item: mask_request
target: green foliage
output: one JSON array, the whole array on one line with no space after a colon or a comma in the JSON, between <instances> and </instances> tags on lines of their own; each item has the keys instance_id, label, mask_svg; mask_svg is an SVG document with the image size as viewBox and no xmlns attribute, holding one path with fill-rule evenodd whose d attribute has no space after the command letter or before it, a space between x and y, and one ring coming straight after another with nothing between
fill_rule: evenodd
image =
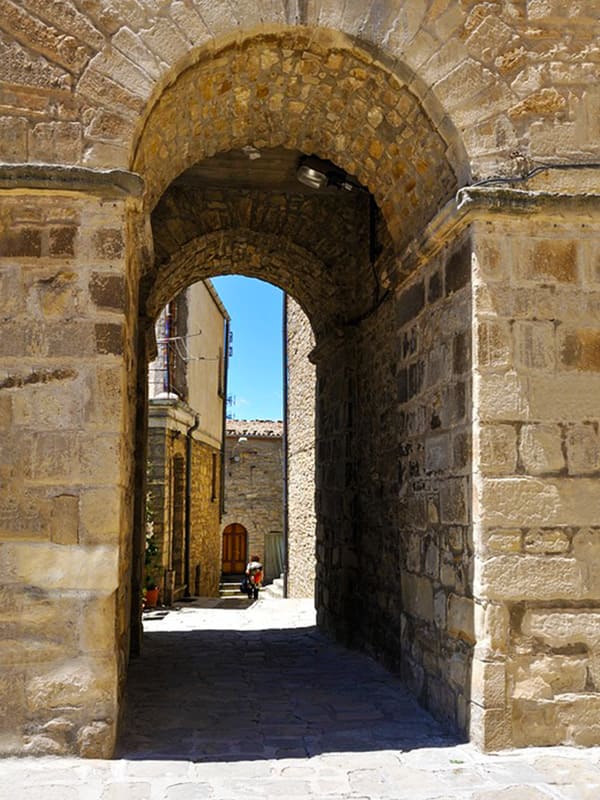
<instances>
[{"instance_id":1,"label":"green foliage","mask_svg":"<svg viewBox=\"0 0 600 800\"><path fill-rule=\"evenodd\" d=\"M160 554L160 550L154 539L154 525L152 517L151 499L151 494L147 492L146 499L146 522L144 570L145 576L145 589L153 589L157 587L162 569Z\"/></svg>"}]
</instances>

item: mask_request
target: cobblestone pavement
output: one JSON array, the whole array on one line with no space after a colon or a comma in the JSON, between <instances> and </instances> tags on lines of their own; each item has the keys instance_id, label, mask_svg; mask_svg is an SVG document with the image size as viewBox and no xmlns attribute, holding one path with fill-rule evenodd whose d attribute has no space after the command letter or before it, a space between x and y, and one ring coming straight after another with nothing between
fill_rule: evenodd
<instances>
[{"instance_id":1,"label":"cobblestone pavement","mask_svg":"<svg viewBox=\"0 0 600 800\"><path fill-rule=\"evenodd\" d=\"M457 742L407 695L400 682L368 657L333 644L316 630L310 601L261 600L253 605L245 601L206 601L166 612L147 614L144 656L131 664L127 703L127 713L115 761L78 760L69 758L7 759L0 762L0 798L4 800L172 800L238 800L246 795L261 798L339 800L600 800L600 749L540 748L485 755L470 745Z\"/></svg>"}]
</instances>

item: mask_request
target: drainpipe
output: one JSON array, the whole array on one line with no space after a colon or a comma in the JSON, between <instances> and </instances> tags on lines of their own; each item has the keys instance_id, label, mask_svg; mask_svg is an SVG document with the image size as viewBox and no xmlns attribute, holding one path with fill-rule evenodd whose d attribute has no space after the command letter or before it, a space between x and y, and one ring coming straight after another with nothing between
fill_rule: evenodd
<instances>
[{"instance_id":1,"label":"drainpipe","mask_svg":"<svg viewBox=\"0 0 600 800\"><path fill-rule=\"evenodd\" d=\"M188 598L191 596L190 591L190 552L191 530L191 506L192 484L192 451L193 433L199 426L200 417L196 414L194 423L188 430L186 437L186 475L185 498L185 529L184 544L185 550L184 573L184 580L185 592L184 597Z\"/></svg>"},{"instance_id":2,"label":"drainpipe","mask_svg":"<svg viewBox=\"0 0 600 800\"><path fill-rule=\"evenodd\" d=\"M282 362L283 366L283 440L282 444L283 456L282 470L283 476L283 535L284 555L283 594L284 598L288 598L288 569L289 565L288 524L289 505L288 500L288 385L288 359L287 342L288 336L287 319L288 297L285 293L283 299L283 318L282 322L283 342Z\"/></svg>"},{"instance_id":3,"label":"drainpipe","mask_svg":"<svg viewBox=\"0 0 600 800\"><path fill-rule=\"evenodd\" d=\"M230 345L229 341L230 333L230 322L227 318L225 321L225 341L223 351L224 355L223 380L222 415L222 430L221 443L220 466L220 500L219 521L221 521L225 511L225 456L226 440L227 418L228 377L229 361L229 351Z\"/></svg>"}]
</instances>

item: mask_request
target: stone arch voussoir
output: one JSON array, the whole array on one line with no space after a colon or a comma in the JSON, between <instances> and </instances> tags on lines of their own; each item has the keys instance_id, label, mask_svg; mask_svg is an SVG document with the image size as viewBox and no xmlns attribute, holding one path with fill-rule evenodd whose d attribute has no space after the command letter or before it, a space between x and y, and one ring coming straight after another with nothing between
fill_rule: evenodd
<instances>
[{"instance_id":1,"label":"stone arch voussoir","mask_svg":"<svg viewBox=\"0 0 600 800\"><path fill-rule=\"evenodd\" d=\"M211 54L183 71L157 99L140 134L131 165L146 181L148 206L152 208L175 177L189 167L217 153L251 144L259 148L285 147L329 159L355 177L370 190L382 212L395 245L400 248L454 194L465 174L465 160L458 136L450 124L435 124L407 81L340 35L322 42L310 32L287 32L259 35Z\"/></svg>"},{"instance_id":2,"label":"stone arch voussoir","mask_svg":"<svg viewBox=\"0 0 600 800\"><path fill-rule=\"evenodd\" d=\"M224 274L238 274L263 280L277 285L296 299L307 315L316 333L335 322L334 310L336 295L336 287L330 279L324 264L310 252L287 239L246 229L229 229L215 231L189 241L161 267L147 299L145 311L148 317L154 318L169 300L191 283Z\"/></svg>"}]
</instances>

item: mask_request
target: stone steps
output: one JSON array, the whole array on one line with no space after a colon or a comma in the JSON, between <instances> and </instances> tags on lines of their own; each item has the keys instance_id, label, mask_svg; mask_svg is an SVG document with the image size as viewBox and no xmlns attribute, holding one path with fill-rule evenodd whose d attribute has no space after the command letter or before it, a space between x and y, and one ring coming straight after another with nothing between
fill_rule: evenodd
<instances>
[{"instance_id":1,"label":"stone steps","mask_svg":"<svg viewBox=\"0 0 600 800\"><path fill-rule=\"evenodd\" d=\"M261 594L262 594L275 599L283 599L284 595L284 584L283 577L279 577L274 579L272 583L266 586L261 590Z\"/></svg>"},{"instance_id":2,"label":"stone steps","mask_svg":"<svg viewBox=\"0 0 600 800\"><path fill-rule=\"evenodd\" d=\"M227 576L221 579L219 586L219 591L220 597L241 597L243 596L239 589L243 575L235 575L231 576Z\"/></svg>"},{"instance_id":3,"label":"stone steps","mask_svg":"<svg viewBox=\"0 0 600 800\"><path fill-rule=\"evenodd\" d=\"M239 588L243 575L238 576L228 576L219 583L219 593L221 598L228 597L236 597L243 596ZM265 586L261 589L261 595L276 599L283 599L284 594L283 583L283 578L281 575L279 578L275 578L272 583Z\"/></svg>"}]
</instances>

